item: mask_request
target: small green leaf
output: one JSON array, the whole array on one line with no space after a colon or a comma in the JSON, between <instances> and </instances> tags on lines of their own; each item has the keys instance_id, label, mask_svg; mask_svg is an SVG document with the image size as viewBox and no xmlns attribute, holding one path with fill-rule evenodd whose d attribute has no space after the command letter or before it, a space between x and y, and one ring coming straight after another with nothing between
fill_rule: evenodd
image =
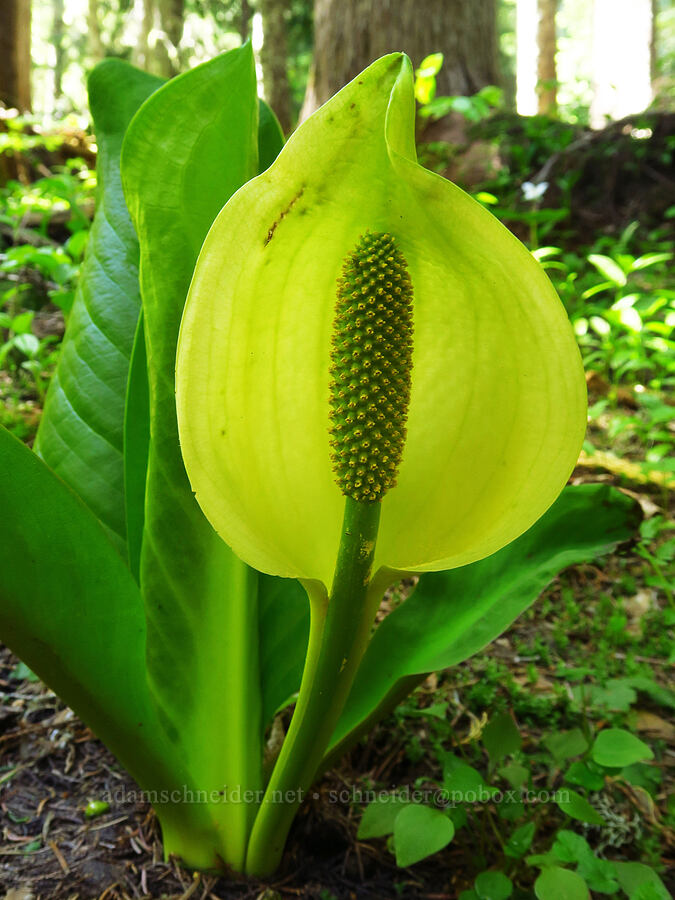
<instances>
[{"instance_id":1,"label":"small green leaf","mask_svg":"<svg viewBox=\"0 0 675 900\"><path fill-rule=\"evenodd\" d=\"M552 850L555 856L560 862L569 863L579 863L584 860L593 856L593 852L590 846L584 837L568 830L561 830L557 832L555 841L552 847Z\"/></svg>"},{"instance_id":2,"label":"small green leaf","mask_svg":"<svg viewBox=\"0 0 675 900\"><path fill-rule=\"evenodd\" d=\"M442 53L433 53L424 58L415 74L425 78L435 76L440 71L444 57Z\"/></svg>"},{"instance_id":3,"label":"small green leaf","mask_svg":"<svg viewBox=\"0 0 675 900\"><path fill-rule=\"evenodd\" d=\"M595 825L604 825L605 821L589 802L582 796L574 791L568 789L564 789L558 792L561 799L556 800L558 807L573 819Z\"/></svg>"},{"instance_id":4,"label":"small green leaf","mask_svg":"<svg viewBox=\"0 0 675 900\"><path fill-rule=\"evenodd\" d=\"M575 872L555 866L543 870L535 883L535 893L538 900L590 900L590 893L586 884L582 877Z\"/></svg>"},{"instance_id":5,"label":"small green leaf","mask_svg":"<svg viewBox=\"0 0 675 900\"><path fill-rule=\"evenodd\" d=\"M616 728L609 728L599 733L592 748L592 756L595 762L605 767L620 768L648 759L653 759L653 753L650 747L630 732Z\"/></svg>"},{"instance_id":6,"label":"small green leaf","mask_svg":"<svg viewBox=\"0 0 675 900\"><path fill-rule=\"evenodd\" d=\"M612 679L601 685L592 685L589 699L593 706L615 711L628 711L637 699L637 694L631 685L628 679Z\"/></svg>"},{"instance_id":7,"label":"small green leaf","mask_svg":"<svg viewBox=\"0 0 675 900\"><path fill-rule=\"evenodd\" d=\"M533 257L539 261L547 258L551 256L559 254L561 252L561 248L553 246L544 246L546 247L541 247L534 250L532 252Z\"/></svg>"},{"instance_id":8,"label":"small green leaf","mask_svg":"<svg viewBox=\"0 0 675 900\"><path fill-rule=\"evenodd\" d=\"M84 813L87 818L95 818L109 811L110 807L109 803L105 801L91 800L87 804L84 810Z\"/></svg>"},{"instance_id":9,"label":"small green leaf","mask_svg":"<svg viewBox=\"0 0 675 900\"><path fill-rule=\"evenodd\" d=\"M618 880L623 890L631 899L638 898L646 900L639 892L650 887L656 892L654 896L660 900L670 900L671 896L659 876L650 866L637 862L614 862L614 866Z\"/></svg>"},{"instance_id":10,"label":"small green leaf","mask_svg":"<svg viewBox=\"0 0 675 900\"><path fill-rule=\"evenodd\" d=\"M511 714L503 713L492 718L482 733L482 742L489 754L491 764L494 765L509 755L520 749L522 740L519 730Z\"/></svg>"},{"instance_id":11,"label":"small green leaf","mask_svg":"<svg viewBox=\"0 0 675 900\"><path fill-rule=\"evenodd\" d=\"M635 675L623 680L636 690L646 694L656 703L660 705L675 709L675 692L656 683L654 680L643 675Z\"/></svg>"},{"instance_id":12,"label":"small green leaf","mask_svg":"<svg viewBox=\"0 0 675 900\"><path fill-rule=\"evenodd\" d=\"M443 849L454 837L454 827L451 821L440 811L429 807L413 804L400 811L394 823L394 837L396 856L396 862L399 867L407 867Z\"/></svg>"},{"instance_id":13,"label":"small green leaf","mask_svg":"<svg viewBox=\"0 0 675 900\"><path fill-rule=\"evenodd\" d=\"M474 195L475 199L485 205L495 205L499 203L498 198L494 194L487 192L483 191L479 191Z\"/></svg>"},{"instance_id":14,"label":"small green leaf","mask_svg":"<svg viewBox=\"0 0 675 900\"><path fill-rule=\"evenodd\" d=\"M38 352L40 345L39 339L31 333L23 333L18 335L14 339L14 346L27 357L33 357Z\"/></svg>"},{"instance_id":15,"label":"small green leaf","mask_svg":"<svg viewBox=\"0 0 675 900\"><path fill-rule=\"evenodd\" d=\"M590 316L589 323L592 329L601 337L607 336L611 330L610 324L603 318L599 316Z\"/></svg>"},{"instance_id":16,"label":"small green leaf","mask_svg":"<svg viewBox=\"0 0 675 900\"><path fill-rule=\"evenodd\" d=\"M653 796L656 794L663 780L663 774L660 769L647 763L636 763L621 770L621 777L631 784L636 786L641 787ZM674 800L675 795L672 795Z\"/></svg>"},{"instance_id":17,"label":"small green leaf","mask_svg":"<svg viewBox=\"0 0 675 900\"><path fill-rule=\"evenodd\" d=\"M663 900L664 896L659 886L656 885L650 882L647 882L639 886L631 896L630 900ZM672 899L672 895L668 894L664 895Z\"/></svg>"},{"instance_id":18,"label":"small green leaf","mask_svg":"<svg viewBox=\"0 0 675 900\"><path fill-rule=\"evenodd\" d=\"M544 741L545 746L549 749L555 760L558 762L568 758L580 755L586 751L588 747L587 739L578 727L569 731L549 735Z\"/></svg>"},{"instance_id":19,"label":"small green leaf","mask_svg":"<svg viewBox=\"0 0 675 900\"><path fill-rule=\"evenodd\" d=\"M547 853L541 854L532 854L526 857L525 861L528 866L544 869L557 865L558 859L550 849Z\"/></svg>"},{"instance_id":20,"label":"small green leaf","mask_svg":"<svg viewBox=\"0 0 675 900\"><path fill-rule=\"evenodd\" d=\"M631 308L625 308L618 311L618 320L626 329L632 332L637 333L642 330L642 320L638 310Z\"/></svg>"},{"instance_id":21,"label":"small green leaf","mask_svg":"<svg viewBox=\"0 0 675 900\"><path fill-rule=\"evenodd\" d=\"M666 262L672 259L673 253L662 252L660 253L649 253L640 257L633 262L631 266L631 271L640 270L662 262Z\"/></svg>"},{"instance_id":22,"label":"small green leaf","mask_svg":"<svg viewBox=\"0 0 675 900\"><path fill-rule=\"evenodd\" d=\"M505 821L513 822L523 817L525 813L525 806L523 802L519 800L506 799L508 800L499 804L498 807L498 814L499 818Z\"/></svg>"},{"instance_id":23,"label":"small green leaf","mask_svg":"<svg viewBox=\"0 0 675 900\"><path fill-rule=\"evenodd\" d=\"M37 839L27 844L22 847L22 851L25 855L33 852L39 849L42 845L41 839Z\"/></svg>"},{"instance_id":24,"label":"small green leaf","mask_svg":"<svg viewBox=\"0 0 675 900\"><path fill-rule=\"evenodd\" d=\"M522 858L529 849L532 843L535 832L535 826L534 822L529 822L515 830L509 839L505 847L505 851L506 856L516 859Z\"/></svg>"},{"instance_id":25,"label":"small green leaf","mask_svg":"<svg viewBox=\"0 0 675 900\"><path fill-rule=\"evenodd\" d=\"M513 885L510 879L502 873L498 871L486 871L479 874L475 880L475 890L481 900L507 900L511 895L513 891Z\"/></svg>"},{"instance_id":26,"label":"small green leaf","mask_svg":"<svg viewBox=\"0 0 675 900\"><path fill-rule=\"evenodd\" d=\"M39 678L24 662L20 661L13 669L10 674L10 678L13 680L26 680L30 682L38 682Z\"/></svg>"},{"instance_id":27,"label":"small green leaf","mask_svg":"<svg viewBox=\"0 0 675 900\"><path fill-rule=\"evenodd\" d=\"M598 254L589 254L588 260L600 273L618 287L626 285L626 275L619 265L612 259L604 255Z\"/></svg>"},{"instance_id":28,"label":"small green leaf","mask_svg":"<svg viewBox=\"0 0 675 900\"><path fill-rule=\"evenodd\" d=\"M468 821L468 817L465 806L460 805L450 806L447 809L447 813L455 828L455 831L457 831L466 825Z\"/></svg>"},{"instance_id":29,"label":"small green leaf","mask_svg":"<svg viewBox=\"0 0 675 900\"><path fill-rule=\"evenodd\" d=\"M598 791L604 786L604 774L593 769L585 762L581 761L575 761L563 776L565 781L585 788L591 791Z\"/></svg>"},{"instance_id":30,"label":"small green leaf","mask_svg":"<svg viewBox=\"0 0 675 900\"><path fill-rule=\"evenodd\" d=\"M443 767L444 789L449 792L451 801L471 803L480 802L487 802L495 792L495 789L488 786L480 773L472 767L460 761L456 757L450 756L446 760Z\"/></svg>"},{"instance_id":31,"label":"small green leaf","mask_svg":"<svg viewBox=\"0 0 675 900\"><path fill-rule=\"evenodd\" d=\"M379 798L370 803L364 812L357 833L357 839L363 840L385 836L394 833L394 823L398 815L404 807L410 805L409 801L392 794L385 797Z\"/></svg>"},{"instance_id":32,"label":"small green leaf","mask_svg":"<svg viewBox=\"0 0 675 900\"><path fill-rule=\"evenodd\" d=\"M577 870L580 875L584 878L587 884L592 891L599 893L612 895L619 891L619 884L616 878L616 873L613 862L596 857L592 852L589 857L580 861Z\"/></svg>"},{"instance_id":33,"label":"small green leaf","mask_svg":"<svg viewBox=\"0 0 675 900\"><path fill-rule=\"evenodd\" d=\"M528 768L518 763L513 762L499 769L498 774L508 782L512 788L517 789L523 786L528 780L530 773Z\"/></svg>"},{"instance_id":34,"label":"small green leaf","mask_svg":"<svg viewBox=\"0 0 675 900\"><path fill-rule=\"evenodd\" d=\"M5 327L9 327L16 335L30 333L31 324L35 314L33 311L26 311L14 317L8 326L2 326Z\"/></svg>"}]
</instances>

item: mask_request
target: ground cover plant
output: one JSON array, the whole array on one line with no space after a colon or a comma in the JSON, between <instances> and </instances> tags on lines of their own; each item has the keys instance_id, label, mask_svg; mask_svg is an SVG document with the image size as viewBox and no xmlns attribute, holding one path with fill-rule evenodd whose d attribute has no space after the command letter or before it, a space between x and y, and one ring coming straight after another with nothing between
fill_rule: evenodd
<instances>
[{"instance_id":1,"label":"ground cover plant","mask_svg":"<svg viewBox=\"0 0 675 900\"><path fill-rule=\"evenodd\" d=\"M519 610L527 606L540 590L561 567L575 561L588 560L589 562L608 549L619 540L630 535L631 530L632 506L630 502L626 500L621 501L617 496L609 494L604 488L586 486L580 490L563 493L564 503L554 506L550 513L532 530L524 538L482 563L475 564L467 569L458 569L451 573L434 575L423 575L415 592L399 606L394 603L395 609L384 621L377 631L357 677L355 698L356 711L353 715L354 722L358 723L360 717L368 721L369 717L365 714L367 710L369 699L372 704L374 697L378 701L377 705L383 709L388 707L405 692L411 689L412 684L419 681L429 671L444 667L459 661L484 645L486 641L495 636L512 620ZM111 500L109 490L92 493L87 496L81 495L89 507L96 510L98 516L107 525L107 539L114 543L124 551L126 546L130 571L142 580L143 564L142 552L148 553L148 549L141 551L138 544L144 545L139 535L142 516L138 514L138 483L133 483L133 479L140 471L143 476L144 456L147 436L142 427L134 433L134 425L143 425L143 416L137 413L130 414L129 410L135 408L132 404L136 404L135 410L144 404L143 381L142 377L143 372L142 351L143 347L138 338L133 336L134 328L126 330L128 343L127 351L133 353L131 389L135 390L135 394L129 393L126 399L126 428L128 437L125 446L125 452L134 452L142 461L142 465L131 468L127 465L127 472L131 475L132 483L125 483L123 467L120 474L120 467L108 458L109 469L111 473L117 472L118 500L116 504L112 502L107 510L94 505L105 500ZM476 623L472 622L473 632L470 636L459 634L460 630L454 621L452 629L443 630L443 625L447 622L448 614L447 597L475 597L477 584L490 584L494 588L484 600L485 605L484 609L489 609L491 617L486 626L480 629L476 629ZM62 412L57 416L58 404L64 402L61 395L68 397L68 384L69 366L80 365L73 352L69 358L64 349L63 360L63 368L59 370L52 393L52 397L48 402L44 420L45 424L44 430L39 437L37 446L43 458L47 459L49 453L54 451L49 449L49 428L57 428L57 424L64 419ZM277 707L283 705L298 687L299 675L302 665L302 653L296 658L293 672L286 683L279 683L279 669L274 669L274 656L272 651L269 656L270 672L277 682L274 688L279 695L277 705L268 698L268 720ZM280 603L281 591L286 590L289 582L268 581L270 593L267 600L267 606L264 597L266 579L255 576L259 579L260 591L263 596L262 613L270 615L268 635L279 631L279 620L273 617L280 615L279 607ZM156 424L154 434L159 434L164 445L161 449L155 448L155 465L154 476L158 481L166 476L167 467L175 464L176 460L177 444L171 444L166 435L162 430L166 425ZM396 646L396 637L401 629L413 639L416 634L419 645L413 648L409 658L403 660L400 671L388 672L383 662L391 660L392 654L391 648ZM586 880L586 874L579 872L571 872L570 860L565 858L552 849L541 847L542 851L539 855L542 873L551 872L559 876L558 870L562 867L565 871L570 870L572 876L576 875L579 879ZM158 735L163 731L167 734L171 735L171 715L176 715L176 697L164 698L160 695L153 700L162 715L162 703L168 721L164 720L156 725ZM503 880L481 877L481 871L474 873L475 883L471 889L479 896L489 896L491 891L508 890ZM158 491L153 501L157 506L152 514L158 519L170 515L174 523L176 510L181 508L174 506L174 498L168 498ZM306 627L302 594L299 592L291 599L286 598L283 610L284 615L287 619L289 607L299 611L296 625L301 634ZM154 387L159 396L166 398L166 384L161 384L167 380L166 372L169 367L159 363L154 370L150 362L148 369L151 381L151 392L153 388L152 377L156 378L157 382ZM120 207L114 205L115 192L109 190L112 181L114 187L114 165L108 171L108 200L110 204L106 210L105 220L97 226L103 231L109 222L120 211ZM84 492L92 488L90 479L82 478L77 471L78 462L74 460L69 461L75 465L75 470L61 469L61 476L70 483L78 484L78 492ZM150 237L152 230L146 221L139 225L140 218L137 218L137 228L141 241L142 249L144 237L143 224L147 229L145 238L148 242L146 249L149 254L151 246L153 254L160 251L160 243L152 244ZM614 505L606 508L606 518L598 517L589 521L588 511L590 506L597 505L599 497L604 497L603 502L610 502ZM154 665L158 666L155 676L158 682L168 674L171 678L170 684L175 687L178 682L175 675L166 671L168 659L154 659ZM132 761L129 755L129 761L123 757L124 751L120 752L121 743L115 744L116 737L108 738L109 744L115 748L120 756L143 785L143 775L139 775L134 770L136 763ZM105 412L110 414L110 421L116 421L119 441L120 417L119 413L124 405L119 403L121 391L117 390L117 416L112 408L112 402L108 403ZM559 828L555 842L549 841L551 848L564 844L566 840L574 841L574 837L568 839L569 828ZM651 552L655 549L651 543L643 548L646 554L655 557L657 568L660 564L667 563L668 550L661 551L662 555L660 559ZM174 341L183 301L176 299L177 315L175 309L171 313L173 326ZM14 447L16 454L12 459L13 464L12 468L20 471L27 458ZM112 134L108 149L110 162L115 146L119 146L119 123L115 123L118 131ZM73 693L74 705L77 709L78 703L86 719L88 711L90 721L95 725L94 715L86 709L81 696L77 699ZM423 694L419 711L423 717L423 721L433 721L435 717L433 712L424 712L427 701ZM21 574L22 581L18 581L18 593L25 594L27 589L27 579L34 577L30 572ZM161 343L155 345L156 358L164 356L172 358L171 347L163 347ZM95 437L88 433L85 440L80 439L80 447L85 443L91 443L93 455L100 452L100 446L97 450ZM146 572L154 572L154 577L159 578L165 577L165 573L156 571L156 560L150 564L146 556ZM180 565L181 554L177 553L175 539L171 544L170 553L173 557L172 562ZM149 287L146 286L144 304L153 303L145 298L151 296L154 288L155 298L159 292L154 284L150 283ZM428 642L429 633L436 635L438 643L432 648L426 647L421 651L422 644ZM640 685L636 681L633 685L624 683L616 690L631 691L637 691ZM165 842L170 833L171 821L169 812L164 821L164 832ZM129 499L133 500L136 496L136 520L129 516ZM126 493L127 513L119 518L120 505L119 498L124 498ZM516 882L526 883L529 875L519 872L514 877ZM532 583L533 554L540 569ZM91 657L102 652L99 646L93 645L88 649ZM160 106L155 109L149 107L158 121L162 119ZM206 340L201 332L195 327L195 342ZM183 279L182 285L183 295L186 285L184 272L171 276L179 280L179 274ZM459 613L462 601L460 600L449 608L453 611ZM173 263L181 258L171 248L170 256ZM261 651L270 650L265 645L265 637L263 632L260 645ZM589 736L585 750L579 752L579 756L594 745ZM444 767L450 768L447 752L442 758ZM97 246L96 253L100 254L105 244L102 239ZM40 672L39 662L34 662L27 654L27 659ZM273 122L269 126L272 130L268 136L269 141L274 141ZM61 461L56 453L53 457L55 467L62 463ZM619 510L623 510L624 520L623 525L617 515ZM53 548L54 559L59 556L59 546ZM187 633L183 629L178 639L183 642ZM642 874L642 881L653 881L652 877ZM203 758L198 764L208 766L210 761ZM187 753L194 752L195 747L190 747L188 736ZM412 857L406 858L402 856L402 862L413 863ZM101 122L97 130L103 134L106 130ZM166 452L170 453L167 465L166 458L162 459L161 454ZM102 355L99 348L94 354L98 361ZM52 673L44 672L45 677L51 676L53 681L56 667ZM129 679L128 683L133 680L133 674L126 673L125 678ZM161 558L165 562L171 557L165 552ZM510 591L505 591L504 585L508 580L510 585ZM72 686L60 689L67 696L68 689L72 690ZM333 761L338 754L333 753L326 762ZM51 423L49 403L54 403L54 410L51 414ZM656 580L660 577L655 568L652 575ZM146 505L145 510L145 517L153 507ZM204 696L203 701L206 705L211 702L210 698ZM158 315L158 309L153 310L150 305L151 315ZM146 330L152 327L148 321L146 312ZM586 526L585 530L580 530L580 524L582 520ZM191 258L194 262L195 249L191 248ZM514 873L509 870L508 875L502 873L503 877L508 878ZM16 545L7 552L16 554ZM540 885L540 893L545 890L546 880L543 881L544 888ZM163 684L159 687L168 694L168 690ZM198 513L195 506L192 517L197 517ZM447 817L440 813L446 823L451 820ZM157 86L145 81L145 87ZM59 502L63 502L64 493L59 495ZM595 891L598 882L597 880L591 885ZM605 876L611 880L610 876L614 871L608 875L605 866ZM252 739L261 744L260 736ZM160 817L162 819L161 804L158 804ZM186 270L192 269L190 264L185 263ZM92 415L101 413L101 409L93 411ZM183 490L187 488L186 482L182 480ZM163 634L163 641L166 648L166 634ZM134 754L138 752L139 746L134 746ZM184 89L188 91L187 83L183 81ZM74 333L76 334L84 328L80 326ZM148 341L148 346L152 347L152 337ZM205 524L198 524L197 528L205 528ZM166 626L166 620L162 622L161 617L157 620ZM288 665L288 657L293 655L288 654L284 664ZM458 838L460 830L455 822L452 827L458 828ZM82 290L86 289L87 282L85 279ZM645 557L645 564L651 565L650 561ZM126 535L119 532L126 527ZM119 71L115 71L115 77L119 78ZM156 414L160 422L162 413ZM194 582L190 582L190 591L194 586ZM106 182L104 174L103 182L105 191ZM190 87L191 92L195 82L191 82ZM665 582L662 570L660 578ZM152 548L151 553L156 553L156 548ZM184 572L180 572L180 577L185 577ZM413 708L413 717L418 714ZM152 778L156 777L157 773L153 771ZM148 204L148 209L152 210L152 204ZM181 292L176 288L175 296ZM190 546L191 553L196 544ZM272 152L267 159L271 162ZM182 698L178 698L178 703L183 702ZM157 160L153 158L153 164L157 164ZM96 294L92 288L92 298ZM71 512L75 509L71 502ZM34 591L34 581L30 587ZM88 280L94 284L93 277ZM129 527L130 522L132 526L130 534ZM443 740L449 740L447 734ZM536 867L536 863L532 861L532 866ZM166 540L166 533L161 538ZM420 815L417 810L413 815ZM115 433L111 428L109 434ZM129 552L133 545L136 548ZM176 529L176 537L178 537L178 529ZM134 743L139 744L136 737ZM577 841L576 850L580 846ZM596 865L589 862L588 866ZM150 275L151 279L158 277ZM645 538L649 539L647 531ZM98 660L95 665L101 665ZM359 683L359 677L362 683L360 687ZM507 721L503 718L497 721ZM588 851L593 857L593 851ZM114 519L117 511L118 518ZM147 520L143 527L147 527ZM523 824L518 828L525 828ZM470 889L468 883L465 888ZM641 682L644 688L645 681ZM178 841L184 840L181 836ZM158 301L157 308L161 305ZM83 315L82 309L79 316ZM170 338L165 339L170 343ZM118 344L119 340L112 343ZM284 651L289 651L287 646ZM173 704L175 709L170 709ZM415 831L420 831L416 826ZM105 149L103 158L105 161ZM128 265L125 271L129 271ZM164 326L167 320L163 320ZM158 328L155 334L159 334ZM284 584L283 589L279 585ZM486 687L490 685L488 680ZM531 856L537 856L532 852ZM175 662L176 657L171 661ZM175 268L180 269L180 265ZM189 281L189 271L187 277ZM53 640L53 635L49 637ZM433 707L433 703L428 705ZM441 759L439 755L439 765ZM174 585L176 580L174 576ZM297 604L293 606L288 604ZM77 313L76 309L73 314ZM358 730L357 726L354 731Z\"/></svg>"}]
</instances>

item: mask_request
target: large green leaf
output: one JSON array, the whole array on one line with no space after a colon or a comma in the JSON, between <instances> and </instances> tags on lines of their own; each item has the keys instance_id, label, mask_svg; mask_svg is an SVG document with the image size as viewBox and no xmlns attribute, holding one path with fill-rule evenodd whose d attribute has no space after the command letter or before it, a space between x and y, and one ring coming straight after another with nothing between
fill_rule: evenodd
<instances>
[{"instance_id":1,"label":"large green leaf","mask_svg":"<svg viewBox=\"0 0 675 900\"><path fill-rule=\"evenodd\" d=\"M187 480L178 443L173 380L176 345L184 302L198 252L215 215L228 198L258 170L256 82L250 46L221 56L171 81L151 97L131 123L122 151L122 171L125 194L141 245L141 278L150 406L150 435L140 576L147 621L147 661L149 686L166 733L180 750L199 786L206 790L222 790L224 784L254 789L260 788L260 687L258 663L257 576L234 556L203 517ZM240 869L253 810L250 804L222 803L216 807L221 821L222 856Z\"/></svg>"},{"instance_id":2,"label":"large green leaf","mask_svg":"<svg viewBox=\"0 0 675 900\"><path fill-rule=\"evenodd\" d=\"M304 665L309 632L309 603L305 591L296 580L259 575L260 668L262 692L262 726L266 725L278 709L286 705L299 688Z\"/></svg>"},{"instance_id":3,"label":"large green leaf","mask_svg":"<svg viewBox=\"0 0 675 900\"><path fill-rule=\"evenodd\" d=\"M333 738L333 747L343 740L379 707L386 708L389 698L397 698L403 682L410 683L426 673L458 664L483 648L505 630L538 596L555 575L565 567L596 558L633 534L640 519L639 505L625 495L604 485L585 485L566 488L556 502L542 518L522 536L492 556L467 566L448 571L423 575L413 594L384 620L376 632L366 653Z\"/></svg>"},{"instance_id":4,"label":"large green leaf","mask_svg":"<svg viewBox=\"0 0 675 900\"><path fill-rule=\"evenodd\" d=\"M186 792L197 788L160 727L145 679L145 622L142 600L138 588L104 529L80 498L25 446L0 427L0 467L5 474L0 481L0 572L0 638L36 672L95 732L146 791L150 791L165 833L186 832L191 840L185 851L194 865L214 865L211 817L205 805L180 803Z\"/></svg>"},{"instance_id":5,"label":"large green leaf","mask_svg":"<svg viewBox=\"0 0 675 900\"><path fill-rule=\"evenodd\" d=\"M277 157L283 145L283 133L280 125L275 115L271 109L263 100L259 99L258 151L258 170L260 174L267 169Z\"/></svg>"},{"instance_id":6,"label":"large green leaf","mask_svg":"<svg viewBox=\"0 0 675 900\"><path fill-rule=\"evenodd\" d=\"M119 60L109 59L98 65L89 78L89 95L99 154L97 171L99 186L97 207L79 285L55 374L50 387L36 443L37 452L55 472L75 490L103 524L121 553L125 553L125 517L122 452L124 407L128 369L140 303L138 283L138 245L123 196L119 170L122 141L131 118L146 98L163 82Z\"/></svg>"},{"instance_id":7,"label":"large green leaf","mask_svg":"<svg viewBox=\"0 0 675 900\"><path fill-rule=\"evenodd\" d=\"M142 601L136 584L96 518L70 488L52 473L40 459L4 429L0 427L0 464L4 474L0 482L0 504L4 513L0 519L0 635L3 641L84 719L144 786L154 785L162 764L163 744L145 682L144 648L145 626Z\"/></svg>"}]
</instances>

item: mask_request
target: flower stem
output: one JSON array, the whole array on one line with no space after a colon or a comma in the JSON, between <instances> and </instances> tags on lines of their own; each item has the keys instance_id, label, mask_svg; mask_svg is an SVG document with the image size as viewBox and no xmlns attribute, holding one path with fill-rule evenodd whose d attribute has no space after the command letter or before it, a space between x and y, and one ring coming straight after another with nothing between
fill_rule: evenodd
<instances>
[{"instance_id":1,"label":"flower stem","mask_svg":"<svg viewBox=\"0 0 675 900\"><path fill-rule=\"evenodd\" d=\"M361 502L346 497L341 539L330 599L322 586L306 585L310 597L311 623L307 657L296 708L284 743L253 826L246 859L246 874L261 876L271 874L278 866L292 820L314 778L345 702L368 641L372 623L380 601L379 591L370 590L372 564L379 522L380 506L379 502Z\"/></svg>"}]
</instances>

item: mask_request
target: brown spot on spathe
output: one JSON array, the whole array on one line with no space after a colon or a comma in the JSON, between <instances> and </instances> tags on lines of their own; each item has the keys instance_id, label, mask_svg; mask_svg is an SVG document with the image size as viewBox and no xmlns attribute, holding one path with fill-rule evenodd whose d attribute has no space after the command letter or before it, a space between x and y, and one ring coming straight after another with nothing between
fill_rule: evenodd
<instances>
[{"instance_id":1,"label":"brown spot on spathe","mask_svg":"<svg viewBox=\"0 0 675 900\"><path fill-rule=\"evenodd\" d=\"M277 228L281 222L288 214L293 207L302 196L304 192L304 185L287 205L284 209L278 216L269 229L265 241L265 247L269 244L273 237Z\"/></svg>"}]
</instances>

